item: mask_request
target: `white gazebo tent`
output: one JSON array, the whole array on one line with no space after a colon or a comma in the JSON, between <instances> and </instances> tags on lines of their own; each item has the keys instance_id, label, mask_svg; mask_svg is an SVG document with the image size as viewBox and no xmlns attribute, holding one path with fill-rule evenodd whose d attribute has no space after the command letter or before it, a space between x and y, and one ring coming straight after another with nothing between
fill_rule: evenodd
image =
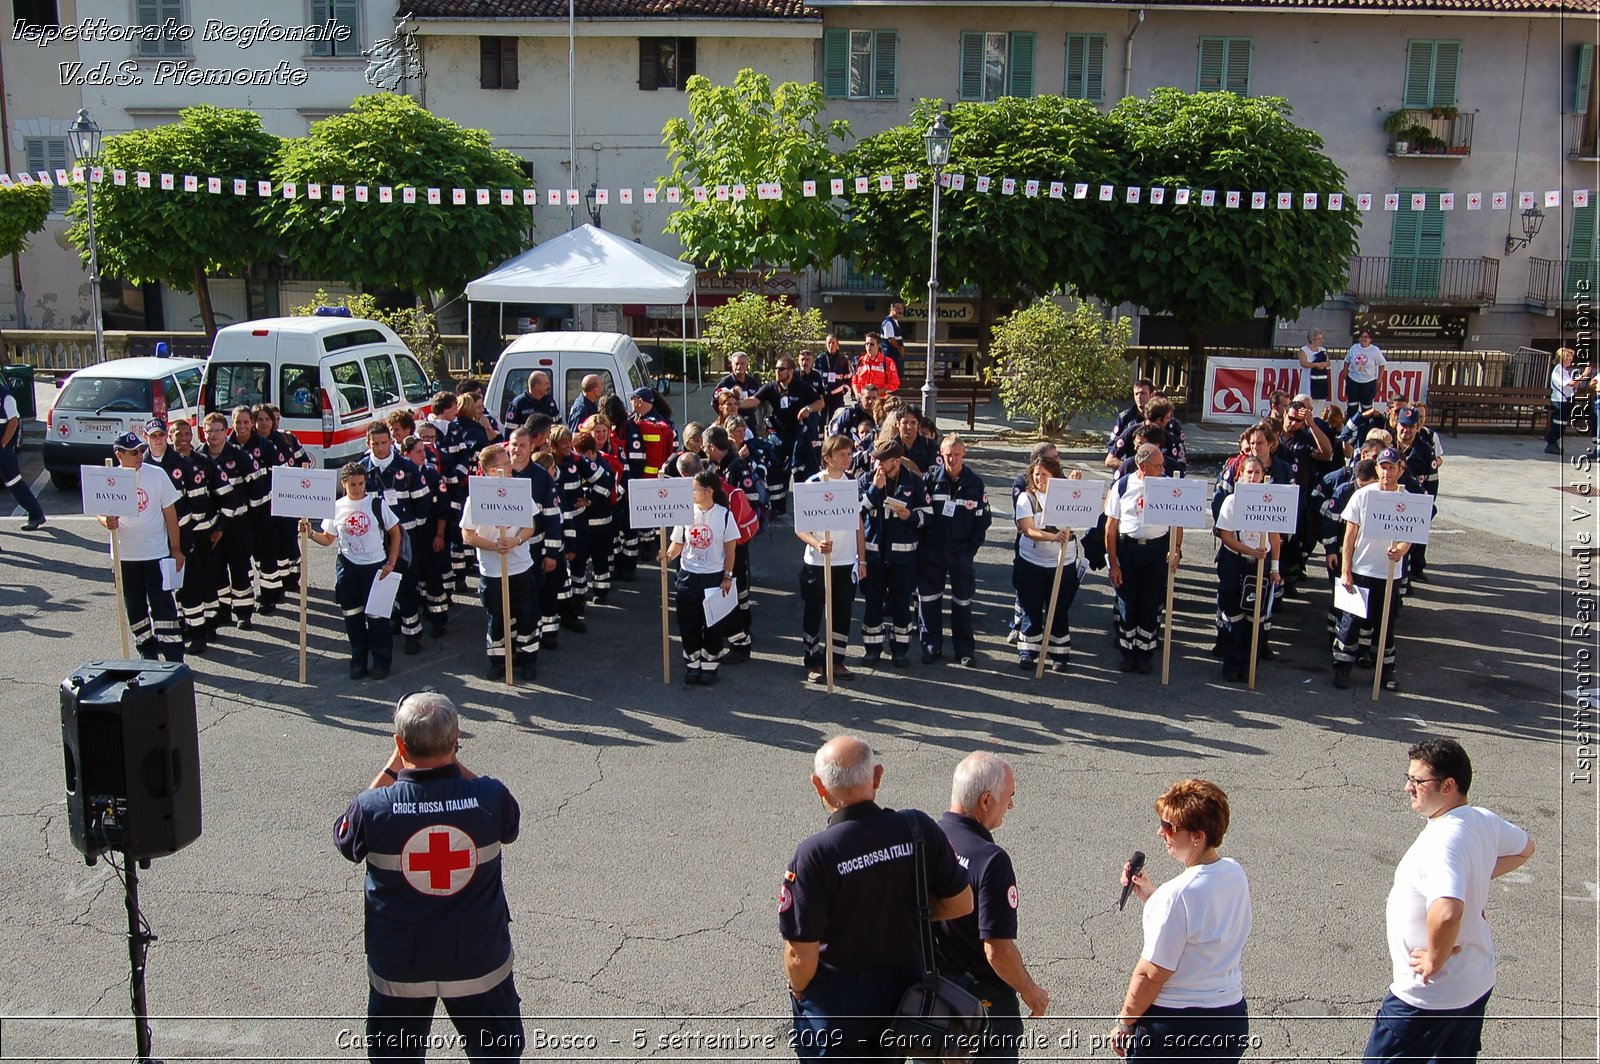
<instances>
[{"instance_id":1,"label":"white gazebo tent","mask_svg":"<svg viewBox=\"0 0 1600 1064\"><path fill-rule=\"evenodd\" d=\"M467 284L468 336L472 337L473 302L509 303L595 304L633 302L658 305L680 304L684 339L688 340L687 319L691 302L699 334L698 308L694 266L587 224L521 253Z\"/></svg>"}]
</instances>

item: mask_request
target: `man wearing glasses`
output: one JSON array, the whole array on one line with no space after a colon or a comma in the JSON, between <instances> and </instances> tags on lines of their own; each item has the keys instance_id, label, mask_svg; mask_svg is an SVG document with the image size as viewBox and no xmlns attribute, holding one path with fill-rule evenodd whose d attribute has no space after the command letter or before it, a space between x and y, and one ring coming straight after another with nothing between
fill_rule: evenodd
<instances>
[{"instance_id":1,"label":"man wearing glasses","mask_svg":"<svg viewBox=\"0 0 1600 1064\"><path fill-rule=\"evenodd\" d=\"M1387 937L1395 978L1379 1009L1364 1055L1366 1064L1403 1060L1476 1061L1486 1006L1496 980L1496 958L1485 913L1489 882L1520 867L1536 849L1527 832L1486 809L1467 804L1472 775L1470 759L1456 740L1433 737L1410 747L1405 788L1412 810L1426 818L1426 826L1398 864L1386 908Z\"/></svg>"},{"instance_id":2,"label":"man wearing glasses","mask_svg":"<svg viewBox=\"0 0 1600 1064\"><path fill-rule=\"evenodd\" d=\"M426 690L401 698L394 711L394 749L367 789L355 797L335 826L335 846L351 862L365 861L365 942L370 988L364 1045L371 1060L420 1060L427 1045L436 999L442 999L470 1060L520 1060L525 1040L514 978L508 907L502 884L502 846L517 840L520 824L519 805L501 781L476 775L459 762L459 713L448 697Z\"/></svg>"},{"instance_id":3,"label":"man wearing glasses","mask_svg":"<svg viewBox=\"0 0 1600 1064\"><path fill-rule=\"evenodd\" d=\"M1305 574L1305 559L1312 551L1317 538L1318 513L1311 501L1311 494L1317 480L1318 464L1331 458L1333 453L1332 444L1313 419L1310 398L1296 395L1290 402L1284 415L1284 426L1278 442L1277 457L1289 463L1293 480L1299 490L1299 506L1296 533L1283 539L1282 572L1285 593L1292 593Z\"/></svg>"}]
</instances>

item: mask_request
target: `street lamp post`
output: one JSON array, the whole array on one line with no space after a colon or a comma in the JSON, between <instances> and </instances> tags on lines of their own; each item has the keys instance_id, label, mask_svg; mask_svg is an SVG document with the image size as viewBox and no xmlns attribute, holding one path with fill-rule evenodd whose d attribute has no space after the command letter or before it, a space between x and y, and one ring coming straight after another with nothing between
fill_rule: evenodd
<instances>
[{"instance_id":1,"label":"street lamp post","mask_svg":"<svg viewBox=\"0 0 1600 1064\"><path fill-rule=\"evenodd\" d=\"M601 221L602 209L598 202L598 186L596 181L585 194L585 205L592 224L597 228L602 228Z\"/></svg>"},{"instance_id":2,"label":"street lamp post","mask_svg":"<svg viewBox=\"0 0 1600 1064\"><path fill-rule=\"evenodd\" d=\"M926 159L931 170L933 191L931 225L931 253L928 289L925 381L921 390L923 415L936 422L935 343L937 328L936 308L938 284L937 276L938 262L940 192L940 178L942 170L949 162L953 135L940 113L925 136Z\"/></svg>"},{"instance_id":3,"label":"street lamp post","mask_svg":"<svg viewBox=\"0 0 1600 1064\"><path fill-rule=\"evenodd\" d=\"M89 276L92 320L94 329L96 362L104 361L104 334L93 200L93 167L100 154L102 131L90 118L87 109L80 109L68 132L74 153L84 171L84 190L89 247Z\"/></svg>"}]
</instances>

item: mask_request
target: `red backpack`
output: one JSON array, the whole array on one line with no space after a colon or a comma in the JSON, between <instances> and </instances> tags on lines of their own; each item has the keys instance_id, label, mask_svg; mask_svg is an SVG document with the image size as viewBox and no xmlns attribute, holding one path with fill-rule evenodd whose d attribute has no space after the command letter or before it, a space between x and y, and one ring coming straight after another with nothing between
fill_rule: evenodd
<instances>
[{"instance_id":1,"label":"red backpack","mask_svg":"<svg viewBox=\"0 0 1600 1064\"><path fill-rule=\"evenodd\" d=\"M724 476L721 481L729 500L728 508L739 529L740 534L739 545L748 544L760 532L760 518L743 491L730 485Z\"/></svg>"}]
</instances>

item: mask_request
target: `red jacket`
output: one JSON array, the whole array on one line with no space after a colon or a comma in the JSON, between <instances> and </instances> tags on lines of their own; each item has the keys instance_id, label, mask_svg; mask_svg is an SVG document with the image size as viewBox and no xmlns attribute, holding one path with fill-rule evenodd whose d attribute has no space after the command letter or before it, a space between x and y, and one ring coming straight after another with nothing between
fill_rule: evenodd
<instances>
[{"instance_id":1,"label":"red jacket","mask_svg":"<svg viewBox=\"0 0 1600 1064\"><path fill-rule=\"evenodd\" d=\"M857 362L856 369L852 377L852 387L858 396L866 386L875 385L883 395L895 392L900 385L899 374L892 360L888 359L880 350L877 354L864 353Z\"/></svg>"}]
</instances>

